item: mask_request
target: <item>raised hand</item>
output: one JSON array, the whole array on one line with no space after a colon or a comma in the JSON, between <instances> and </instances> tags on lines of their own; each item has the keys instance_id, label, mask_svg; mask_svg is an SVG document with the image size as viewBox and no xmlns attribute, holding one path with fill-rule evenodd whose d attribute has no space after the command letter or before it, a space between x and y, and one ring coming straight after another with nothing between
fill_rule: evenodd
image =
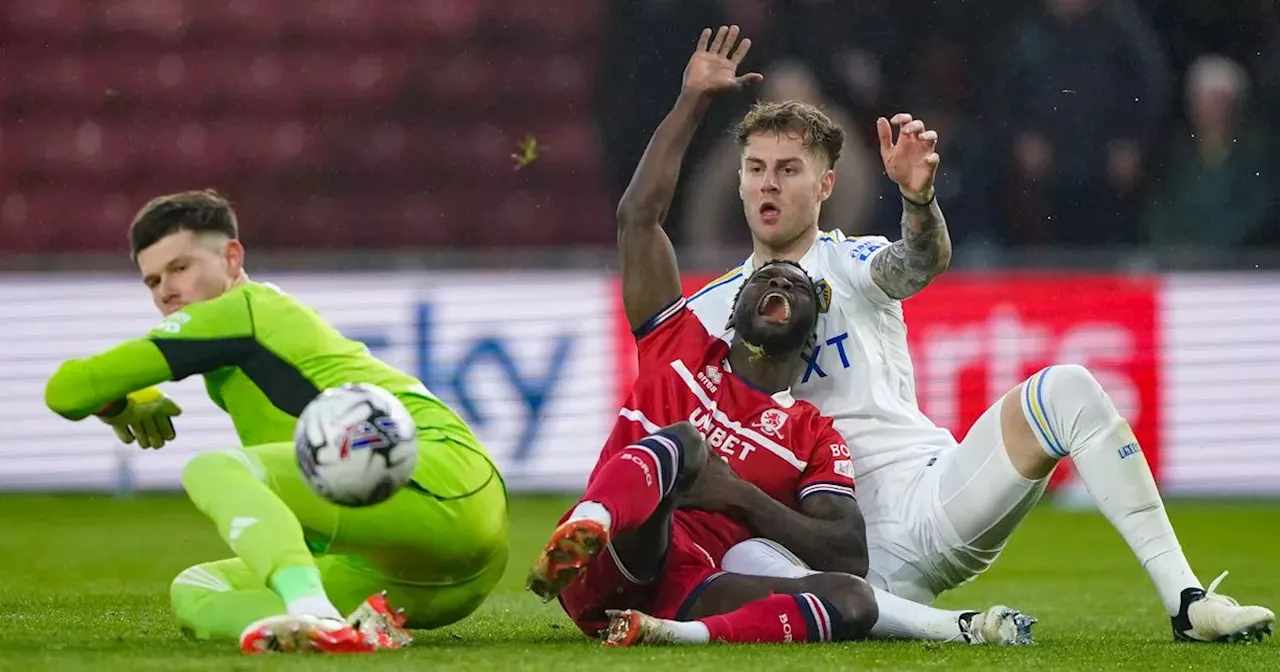
<instances>
[{"instance_id":1,"label":"raised hand","mask_svg":"<svg viewBox=\"0 0 1280 672\"><path fill-rule=\"evenodd\" d=\"M737 76L737 68L750 49L751 39L744 38L739 42L739 26L721 26L712 38L712 31L708 28L702 31L695 51L684 72L683 92L696 95L710 95L739 90L746 84L762 81L764 76L754 72Z\"/></svg>"},{"instance_id":2,"label":"raised hand","mask_svg":"<svg viewBox=\"0 0 1280 672\"><path fill-rule=\"evenodd\" d=\"M904 196L921 204L928 201L934 197L934 182L940 158L935 149L938 138L936 131L926 129L924 122L913 118L910 114L900 113L887 120L882 117L876 121L882 160L887 174L899 187ZM899 127L898 140L893 142L893 126Z\"/></svg>"}]
</instances>

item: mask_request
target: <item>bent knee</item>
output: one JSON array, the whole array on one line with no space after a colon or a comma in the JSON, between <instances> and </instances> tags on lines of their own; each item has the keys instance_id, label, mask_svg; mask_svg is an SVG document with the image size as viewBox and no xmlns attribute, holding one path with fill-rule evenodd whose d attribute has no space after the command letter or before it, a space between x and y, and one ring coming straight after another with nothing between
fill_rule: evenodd
<instances>
[{"instance_id":1,"label":"bent knee","mask_svg":"<svg viewBox=\"0 0 1280 672\"><path fill-rule=\"evenodd\" d=\"M800 580L805 586L805 590L827 602L839 612L841 618L838 632L833 628L834 638L844 640L860 639L866 636L878 619L878 608L872 588L865 580L850 574L838 573L823 573L813 575Z\"/></svg>"},{"instance_id":2,"label":"bent knee","mask_svg":"<svg viewBox=\"0 0 1280 672\"><path fill-rule=\"evenodd\" d=\"M192 457L183 468L181 478L184 489L190 491L192 485L231 471L243 470L247 471L260 481L265 481L265 470L255 457L241 450L233 450L205 452Z\"/></svg>"},{"instance_id":3,"label":"bent knee","mask_svg":"<svg viewBox=\"0 0 1280 672\"><path fill-rule=\"evenodd\" d=\"M681 492L686 490L696 482L707 459L707 449L701 434L689 421L682 421L662 429L661 433L667 434L679 444L679 460L675 491Z\"/></svg>"}]
</instances>

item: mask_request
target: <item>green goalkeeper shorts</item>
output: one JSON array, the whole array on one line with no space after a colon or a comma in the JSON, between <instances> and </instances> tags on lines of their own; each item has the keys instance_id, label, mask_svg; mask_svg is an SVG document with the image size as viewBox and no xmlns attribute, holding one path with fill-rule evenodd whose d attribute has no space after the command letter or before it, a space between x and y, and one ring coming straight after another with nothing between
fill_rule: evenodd
<instances>
[{"instance_id":1,"label":"green goalkeeper shorts","mask_svg":"<svg viewBox=\"0 0 1280 672\"><path fill-rule=\"evenodd\" d=\"M285 502L301 523L309 547L317 557L326 588L334 604L346 610L379 590L386 589L394 606L405 609L413 627L432 627L456 621L477 608L497 584L505 568L508 551L507 493L498 472L483 450L452 439L420 440L420 455L431 454L431 460L420 460L412 486L403 488L383 503L354 509L334 504L316 494L304 480L291 442L247 447L243 451L260 466L270 488ZM435 478L422 470L447 465L452 473ZM430 488L419 485L422 481L435 484ZM453 492L440 491L453 486Z\"/></svg>"}]
</instances>

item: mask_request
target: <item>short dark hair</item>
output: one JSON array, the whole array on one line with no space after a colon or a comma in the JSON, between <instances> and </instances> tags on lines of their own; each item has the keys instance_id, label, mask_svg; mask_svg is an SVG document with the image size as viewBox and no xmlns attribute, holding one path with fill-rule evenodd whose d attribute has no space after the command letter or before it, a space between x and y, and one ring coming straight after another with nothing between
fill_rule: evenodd
<instances>
[{"instance_id":1,"label":"short dark hair","mask_svg":"<svg viewBox=\"0 0 1280 672\"><path fill-rule=\"evenodd\" d=\"M136 262L138 254L168 235L185 230L198 234L207 233L220 233L232 239L238 238L238 225L235 213L229 202L214 190L207 189L164 195L154 198L141 208L132 221L129 231L131 258Z\"/></svg>"},{"instance_id":2,"label":"short dark hair","mask_svg":"<svg viewBox=\"0 0 1280 672\"><path fill-rule=\"evenodd\" d=\"M828 168L833 168L840 157L845 139L845 132L815 105L798 101L760 102L753 105L745 117L736 125L734 132L740 146L744 147L751 136L766 133L798 135L806 149L823 156L828 160Z\"/></svg>"}]
</instances>

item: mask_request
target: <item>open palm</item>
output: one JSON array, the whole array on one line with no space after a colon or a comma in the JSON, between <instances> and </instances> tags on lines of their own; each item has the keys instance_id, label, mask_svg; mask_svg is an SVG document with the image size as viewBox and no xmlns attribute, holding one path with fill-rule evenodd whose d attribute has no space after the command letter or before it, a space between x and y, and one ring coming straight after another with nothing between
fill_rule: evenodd
<instances>
[{"instance_id":1,"label":"open palm","mask_svg":"<svg viewBox=\"0 0 1280 672\"><path fill-rule=\"evenodd\" d=\"M696 50L685 69L683 87L686 92L700 95L717 94L742 88L745 84L761 81L764 77L757 72L737 76L737 68L750 49L751 41L745 38L738 42L739 26L721 26L712 38L711 28L703 29Z\"/></svg>"},{"instance_id":2,"label":"open palm","mask_svg":"<svg viewBox=\"0 0 1280 672\"><path fill-rule=\"evenodd\" d=\"M938 138L936 131L926 129L924 123L905 113L901 113L888 120L882 117L877 120L880 151L886 172L908 198L919 201L927 201L933 197L935 178L940 159L935 149ZM898 141L893 143L893 126L899 126Z\"/></svg>"}]
</instances>

